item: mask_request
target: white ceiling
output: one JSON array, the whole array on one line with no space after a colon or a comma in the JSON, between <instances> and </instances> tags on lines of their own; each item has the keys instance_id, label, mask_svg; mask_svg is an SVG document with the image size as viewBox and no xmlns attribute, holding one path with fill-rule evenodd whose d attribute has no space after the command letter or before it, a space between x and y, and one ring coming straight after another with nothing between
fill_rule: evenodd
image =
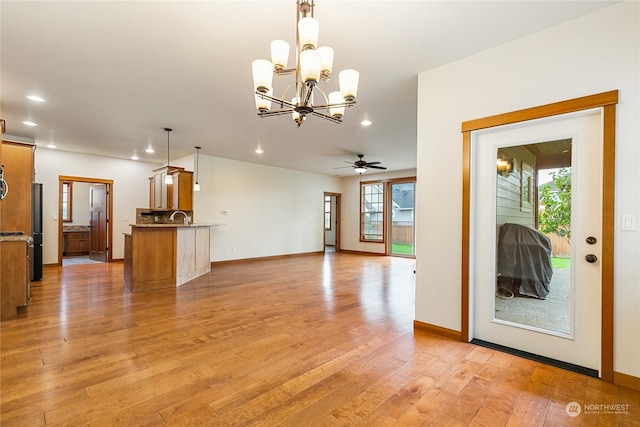
<instances>
[{"instance_id":1,"label":"white ceiling","mask_svg":"<svg viewBox=\"0 0 640 427\"><path fill-rule=\"evenodd\" d=\"M329 175L354 174L343 162L357 160L356 153L363 153L367 161L379 161L391 171L416 167L416 136L417 74L613 4L607 1L356 1L316 0L315 16L320 22L320 43L335 49L334 73L349 67L361 71L357 104L347 111L340 126L311 116L299 129L290 117L259 118L256 114L252 87L251 62L259 58L269 59L270 40L281 38L295 44L295 1L65 1L0 1L1 36L1 117L6 119L8 135L32 139L41 147L53 142L59 149L128 159L135 152L143 162L167 163L167 135L163 128L172 127L170 159L184 157L201 145L203 154ZM274 77L275 96L291 83L292 77ZM327 93L338 88L336 79L319 85ZM47 100L36 104L25 97L36 93ZM39 123L36 128L21 124L26 119ZM366 128L359 124L365 117L374 123ZM149 144L157 150L151 155L144 151ZM258 144L265 150L260 156L254 152Z\"/></svg>"}]
</instances>

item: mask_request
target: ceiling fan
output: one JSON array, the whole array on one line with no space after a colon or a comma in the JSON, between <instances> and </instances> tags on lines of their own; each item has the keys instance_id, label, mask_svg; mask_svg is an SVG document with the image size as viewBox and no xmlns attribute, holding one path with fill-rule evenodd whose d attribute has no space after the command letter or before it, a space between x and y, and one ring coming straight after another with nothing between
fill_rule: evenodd
<instances>
[{"instance_id":1,"label":"ceiling fan","mask_svg":"<svg viewBox=\"0 0 640 427\"><path fill-rule=\"evenodd\" d=\"M378 165L382 162L378 161L368 162L363 160L364 154L357 154L358 160L354 162L344 161L347 163L349 163L356 173L360 174L364 174L368 168L386 170L387 168L383 166Z\"/></svg>"}]
</instances>

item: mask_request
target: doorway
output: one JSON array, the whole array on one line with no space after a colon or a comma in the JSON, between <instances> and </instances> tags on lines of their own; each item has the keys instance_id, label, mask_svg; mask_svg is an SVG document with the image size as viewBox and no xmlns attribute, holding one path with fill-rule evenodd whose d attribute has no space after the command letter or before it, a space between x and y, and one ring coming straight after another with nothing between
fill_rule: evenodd
<instances>
[{"instance_id":1,"label":"doorway","mask_svg":"<svg viewBox=\"0 0 640 427\"><path fill-rule=\"evenodd\" d=\"M475 314L473 310L474 290L470 285L476 273L473 269L476 254L471 245L475 230L472 225L471 208L473 200L471 191L472 161L472 132L480 130L598 108L601 112L602 145L601 178L599 189L602 196L601 227L600 262L601 298L599 306L600 328L595 332L600 334L599 346L600 376L604 381L613 382L613 283L614 249L613 245L614 229L614 201L615 187L614 182L616 105L618 101L618 90L584 97L478 119L462 123L463 145L463 169L462 250L461 275L462 279L461 306L461 340L467 342L474 338L475 326L473 321ZM493 168L497 166L493 158Z\"/></svg>"},{"instance_id":2,"label":"doorway","mask_svg":"<svg viewBox=\"0 0 640 427\"><path fill-rule=\"evenodd\" d=\"M340 203L341 193L324 192L324 214L323 218L324 242L324 252L340 252Z\"/></svg>"},{"instance_id":3,"label":"doorway","mask_svg":"<svg viewBox=\"0 0 640 427\"><path fill-rule=\"evenodd\" d=\"M58 249L58 265L64 266L100 262L112 262L112 255L109 249L112 245L112 232L109 221L112 215L112 191L113 181L104 179L68 176L59 176Z\"/></svg>"},{"instance_id":4,"label":"doorway","mask_svg":"<svg viewBox=\"0 0 640 427\"><path fill-rule=\"evenodd\" d=\"M389 233L387 252L389 255L396 256L415 257L415 178L405 182L393 180L388 183L388 189L389 201L387 204L390 214L388 218L389 223L388 227Z\"/></svg>"}]
</instances>

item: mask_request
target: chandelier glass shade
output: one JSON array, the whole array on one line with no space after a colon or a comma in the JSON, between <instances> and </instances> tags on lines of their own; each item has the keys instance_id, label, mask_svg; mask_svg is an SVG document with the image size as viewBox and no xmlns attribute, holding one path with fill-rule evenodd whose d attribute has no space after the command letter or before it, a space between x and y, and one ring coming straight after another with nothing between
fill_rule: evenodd
<instances>
[{"instance_id":1,"label":"chandelier glass shade","mask_svg":"<svg viewBox=\"0 0 640 427\"><path fill-rule=\"evenodd\" d=\"M327 47L318 47L319 22L314 18L315 0L296 0L297 13L295 63L294 68L287 68L290 49L289 43L282 40L271 41L271 61L264 59L256 59L252 64L256 108L260 117L278 116L290 114L299 127L310 114L340 124L346 108L355 104L358 86L359 73L352 69L339 72L339 91L330 92L328 97L318 86L319 81L328 82L333 70L334 49ZM277 76L294 75L296 80L286 87L279 98L273 96L273 74ZM314 97L319 100L320 104L315 104L313 94L318 94Z\"/></svg>"}]
</instances>

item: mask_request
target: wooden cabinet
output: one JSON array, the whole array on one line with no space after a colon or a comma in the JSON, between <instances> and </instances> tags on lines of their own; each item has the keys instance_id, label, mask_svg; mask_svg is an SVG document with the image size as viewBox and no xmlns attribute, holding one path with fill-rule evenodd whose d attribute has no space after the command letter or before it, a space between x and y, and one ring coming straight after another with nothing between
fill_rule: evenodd
<instances>
[{"instance_id":1,"label":"wooden cabinet","mask_svg":"<svg viewBox=\"0 0 640 427\"><path fill-rule=\"evenodd\" d=\"M0 243L0 249L2 256L0 259L0 300L1 302L0 315L1 319L16 317L17 313L17 307L26 306L30 281L30 274L28 254L28 244L25 236L11 240L2 240Z\"/></svg>"},{"instance_id":2,"label":"wooden cabinet","mask_svg":"<svg viewBox=\"0 0 640 427\"><path fill-rule=\"evenodd\" d=\"M79 255L88 255L90 250L90 233L87 231L78 232L80 231L76 231L72 232L65 232L66 242L66 255L70 256Z\"/></svg>"},{"instance_id":3,"label":"wooden cabinet","mask_svg":"<svg viewBox=\"0 0 640 427\"><path fill-rule=\"evenodd\" d=\"M23 232L25 236L0 238L0 318L16 317L18 307L27 305L30 274L28 251L28 236L32 234L32 184L34 180L34 145L7 141L3 139L0 148L0 162L4 167L4 177L9 189L5 198L0 201L0 231ZM3 132L4 120L0 124Z\"/></svg>"},{"instance_id":4,"label":"wooden cabinet","mask_svg":"<svg viewBox=\"0 0 640 427\"><path fill-rule=\"evenodd\" d=\"M177 256L176 269L176 282L178 286L191 280L209 271L211 267L210 254L210 227L183 227L177 229L176 256Z\"/></svg>"},{"instance_id":5,"label":"wooden cabinet","mask_svg":"<svg viewBox=\"0 0 640 427\"><path fill-rule=\"evenodd\" d=\"M184 168L170 166L153 170L154 174L149 179L150 208L162 209L185 210L192 210L193 200L193 172L184 170ZM166 184L165 180L168 173L172 178L172 184Z\"/></svg>"},{"instance_id":6,"label":"wooden cabinet","mask_svg":"<svg viewBox=\"0 0 640 427\"><path fill-rule=\"evenodd\" d=\"M22 231L26 235L32 235L32 184L34 180L34 145L3 140L0 152L0 164L4 165L4 178L8 185L9 190L5 197L0 203L1 231Z\"/></svg>"}]
</instances>

